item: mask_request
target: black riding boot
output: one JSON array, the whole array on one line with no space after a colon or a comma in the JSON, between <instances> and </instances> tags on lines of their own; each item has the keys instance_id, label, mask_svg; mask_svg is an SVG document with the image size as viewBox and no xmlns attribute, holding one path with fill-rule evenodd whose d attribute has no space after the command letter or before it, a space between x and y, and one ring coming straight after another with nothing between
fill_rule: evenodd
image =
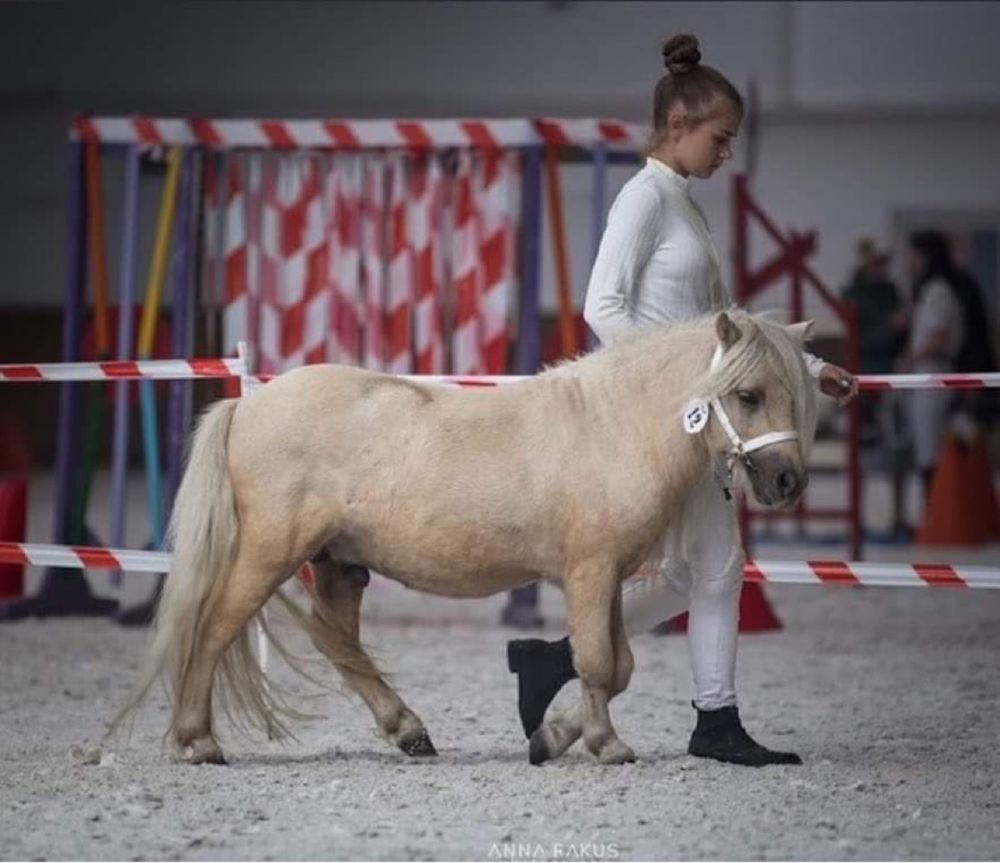
<instances>
[{"instance_id":1,"label":"black riding boot","mask_svg":"<svg viewBox=\"0 0 1000 863\"><path fill-rule=\"evenodd\" d=\"M691 736L688 753L695 756L709 758L724 762L757 767L773 764L800 765L802 759L794 753L772 751L756 743L747 733L741 724L737 707L732 706L713 710L703 710L696 708L698 714L697 725Z\"/></svg>"},{"instance_id":2,"label":"black riding boot","mask_svg":"<svg viewBox=\"0 0 1000 863\"><path fill-rule=\"evenodd\" d=\"M572 660L573 656L568 636L558 641L550 642L539 639L511 640L507 646L508 665L511 672L518 675L518 709L525 734L528 739L541 726L546 710L565 683L577 677Z\"/></svg>"}]
</instances>

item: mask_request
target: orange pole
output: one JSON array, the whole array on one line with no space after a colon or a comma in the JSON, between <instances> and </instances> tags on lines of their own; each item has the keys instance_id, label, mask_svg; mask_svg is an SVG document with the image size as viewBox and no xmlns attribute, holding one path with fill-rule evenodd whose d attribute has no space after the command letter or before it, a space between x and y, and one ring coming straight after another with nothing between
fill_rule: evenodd
<instances>
[{"instance_id":1,"label":"orange pole","mask_svg":"<svg viewBox=\"0 0 1000 863\"><path fill-rule=\"evenodd\" d=\"M569 268L558 164L558 153L556 147L547 147L546 152L546 182L548 194L549 222L555 260L557 293L560 319L560 330L562 350L565 356L575 356L578 350Z\"/></svg>"}]
</instances>

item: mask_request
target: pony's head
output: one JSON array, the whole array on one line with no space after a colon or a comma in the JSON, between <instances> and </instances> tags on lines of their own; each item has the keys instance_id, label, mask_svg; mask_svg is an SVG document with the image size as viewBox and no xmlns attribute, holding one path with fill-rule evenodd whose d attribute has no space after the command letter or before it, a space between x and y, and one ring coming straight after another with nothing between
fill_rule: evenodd
<instances>
[{"instance_id":1,"label":"pony's head","mask_svg":"<svg viewBox=\"0 0 1000 863\"><path fill-rule=\"evenodd\" d=\"M816 404L815 388L810 380L801 354L813 322L785 326L760 316L733 310L715 315L714 332L717 344L711 366L697 387L710 406L710 418L704 433L712 455L727 462L736 482L751 489L758 502L768 506L786 507L796 503L808 481L806 462L815 430Z\"/></svg>"}]
</instances>

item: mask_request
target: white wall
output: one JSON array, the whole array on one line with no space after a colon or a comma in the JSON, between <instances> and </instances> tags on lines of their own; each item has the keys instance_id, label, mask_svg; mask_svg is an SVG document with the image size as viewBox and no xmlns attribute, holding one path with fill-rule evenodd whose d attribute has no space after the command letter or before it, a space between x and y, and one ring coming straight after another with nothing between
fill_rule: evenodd
<instances>
[{"instance_id":1,"label":"white wall","mask_svg":"<svg viewBox=\"0 0 1000 863\"><path fill-rule=\"evenodd\" d=\"M1000 28L1000 3L600 3L594 2L342 3L242 3L146 5L0 4L0 305L60 303L63 279L65 122L75 112L276 116L604 115L644 121L660 66L658 43L667 34L687 30L699 34L707 61L722 68L740 87L755 75L765 109L756 192L782 224L820 230L819 272L833 283L843 278L856 235L871 232L887 240L893 208L912 204L997 207L1000 176L993 150L1000 141L1000 55L991 45ZM582 298L591 252L589 170L574 166L564 178L575 292ZM729 230L727 172L695 187L726 258ZM108 201L108 230L117 231L117 193ZM613 170L609 201L629 171ZM143 226L148 235L155 201L149 197ZM544 295L554 296L549 262Z\"/></svg>"},{"instance_id":2,"label":"white wall","mask_svg":"<svg viewBox=\"0 0 1000 863\"><path fill-rule=\"evenodd\" d=\"M875 2L814 2L791 4L795 36L791 52L795 102L812 107L877 107L889 110L910 107L1000 106L1000 52L996 51L1000 28L1000 8L994 3L973 2L927 3Z\"/></svg>"}]
</instances>

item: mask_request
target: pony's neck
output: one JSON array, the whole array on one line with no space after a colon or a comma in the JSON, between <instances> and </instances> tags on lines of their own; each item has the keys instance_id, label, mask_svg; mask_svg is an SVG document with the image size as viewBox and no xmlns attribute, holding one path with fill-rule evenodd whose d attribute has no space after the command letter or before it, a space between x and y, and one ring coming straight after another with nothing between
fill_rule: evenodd
<instances>
[{"instance_id":1,"label":"pony's neck","mask_svg":"<svg viewBox=\"0 0 1000 863\"><path fill-rule=\"evenodd\" d=\"M682 425L683 406L694 395L693 388L707 370L717 343L712 330L679 325L670 329L655 327L621 345L606 349L592 358L601 364L589 378L590 397L610 407L610 415L616 425L613 431L623 452L636 453L652 464L665 485L684 493L703 476L710 462L709 449L702 434L687 434Z\"/></svg>"}]
</instances>

